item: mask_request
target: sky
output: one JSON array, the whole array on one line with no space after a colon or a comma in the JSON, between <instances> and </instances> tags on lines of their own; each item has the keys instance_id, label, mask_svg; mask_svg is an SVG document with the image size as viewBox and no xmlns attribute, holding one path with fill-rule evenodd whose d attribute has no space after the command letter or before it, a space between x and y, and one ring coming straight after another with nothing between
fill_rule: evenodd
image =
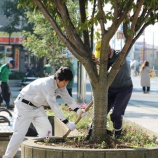
<instances>
[{"instance_id":1,"label":"sky","mask_svg":"<svg viewBox=\"0 0 158 158\"><path fill-rule=\"evenodd\" d=\"M145 42L148 44L154 45L153 44L156 46L158 46L158 23L154 24L156 25L151 25L146 28L145 31ZM144 40L144 36L142 35L139 39L138 41L143 41Z\"/></svg>"},{"instance_id":2,"label":"sky","mask_svg":"<svg viewBox=\"0 0 158 158\"><path fill-rule=\"evenodd\" d=\"M145 31L145 36L143 35L140 36L136 42L144 42L144 36L145 38L145 43L147 44L154 45L154 47L158 47L158 23L154 24L156 25L151 25L146 28ZM119 41L116 36L116 34L111 41L110 43L111 47L117 50L119 50L123 47L124 43L124 40L119 39Z\"/></svg>"}]
</instances>

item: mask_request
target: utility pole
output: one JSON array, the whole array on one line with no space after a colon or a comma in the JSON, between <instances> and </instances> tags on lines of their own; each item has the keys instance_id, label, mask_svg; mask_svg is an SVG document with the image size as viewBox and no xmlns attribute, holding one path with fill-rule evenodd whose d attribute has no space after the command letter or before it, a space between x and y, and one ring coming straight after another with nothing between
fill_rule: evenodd
<instances>
[{"instance_id":1,"label":"utility pole","mask_svg":"<svg viewBox=\"0 0 158 158\"><path fill-rule=\"evenodd\" d=\"M152 60L153 70L154 68L155 61L154 56L154 31L153 33L153 49Z\"/></svg>"},{"instance_id":2,"label":"utility pole","mask_svg":"<svg viewBox=\"0 0 158 158\"><path fill-rule=\"evenodd\" d=\"M142 60L143 63L145 59L145 30L144 32L143 45Z\"/></svg>"}]
</instances>

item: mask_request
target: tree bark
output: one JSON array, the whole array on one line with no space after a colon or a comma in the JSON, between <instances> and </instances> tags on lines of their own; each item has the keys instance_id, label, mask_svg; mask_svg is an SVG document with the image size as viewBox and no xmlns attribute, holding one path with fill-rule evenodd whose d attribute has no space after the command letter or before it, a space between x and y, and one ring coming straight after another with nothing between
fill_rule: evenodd
<instances>
[{"instance_id":1,"label":"tree bark","mask_svg":"<svg viewBox=\"0 0 158 158\"><path fill-rule=\"evenodd\" d=\"M105 140L106 142L107 138L106 131L107 120L107 116L108 100L108 87L106 82L102 82L97 85L96 88L93 88L94 105L93 114L94 115L93 122L92 140L96 142L101 143L101 141Z\"/></svg>"}]
</instances>

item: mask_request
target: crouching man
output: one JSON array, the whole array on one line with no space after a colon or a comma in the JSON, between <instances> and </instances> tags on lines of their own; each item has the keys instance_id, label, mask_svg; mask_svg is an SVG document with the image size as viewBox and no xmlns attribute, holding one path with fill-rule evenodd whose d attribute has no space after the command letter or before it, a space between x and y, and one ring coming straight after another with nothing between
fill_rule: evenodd
<instances>
[{"instance_id":1,"label":"crouching man","mask_svg":"<svg viewBox=\"0 0 158 158\"><path fill-rule=\"evenodd\" d=\"M73 110L79 115L80 115L81 110L83 111L81 117L83 117L87 115L87 114L83 109L79 109L74 99L69 95L67 90L66 87L68 83L73 77L71 70L67 67L62 67L54 74L56 75L48 77L42 78L40 78L34 81L22 89L19 94L15 101L15 107L14 112L15 110L16 118L13 127L13 134L11 139L8 145L7 149L3 158L13 158L20 146L24 138L31 123L32 122L37 131L39 135L39 137L45 137L52 128L47 116L44 110L44 104L45 106L49 105L57 118L58 118L71 130L75 130L76 126L74 122L69 122L63 114L59 106L56 101L56 96L59 95L70 107ZM53 133L50 133L50 137L51 135Z\"/></svg>"}]
</instances>

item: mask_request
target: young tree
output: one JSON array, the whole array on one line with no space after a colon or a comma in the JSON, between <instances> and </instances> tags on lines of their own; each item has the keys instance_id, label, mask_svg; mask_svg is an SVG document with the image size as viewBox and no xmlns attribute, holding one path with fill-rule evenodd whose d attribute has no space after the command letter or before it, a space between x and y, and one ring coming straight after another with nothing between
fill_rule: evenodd
<instances>
[{"instance_id":1,"label":"young tree","mask_svg":"<svg viewBox=\"0 0 158 158\"><path fill-rule=\"evenodd\" d=\"M94 126L93 131L93 140L99 142L105 140L106 131L107 113L107 95L108 89L113 80L118 72L121 65L125 59L129 51L134 43L142 33L146 27L157 22L158 12L158 1L152 0L127 0L78 0L79 19L74 22L71 17L67 6L70 0L31 0L19 0L19 3L25 7L31 6L35 11L39 10L51 24L53 28L56 32L58 36L61 40L78 60L83 64L89 76L94 98L94 117L93 122ZM121 23L123 26L123 32L126 40L119 57L115 64L113 66L110 72L107 72L108 54L109 41L113 37ZM101 51L99 74L98 74L96 66L91 57L93 48L93 35L98 32L95 32L94 25L97 25L100 29ZM74 10L74 14L77 12Z\"/></svg>"}]
</instances>

